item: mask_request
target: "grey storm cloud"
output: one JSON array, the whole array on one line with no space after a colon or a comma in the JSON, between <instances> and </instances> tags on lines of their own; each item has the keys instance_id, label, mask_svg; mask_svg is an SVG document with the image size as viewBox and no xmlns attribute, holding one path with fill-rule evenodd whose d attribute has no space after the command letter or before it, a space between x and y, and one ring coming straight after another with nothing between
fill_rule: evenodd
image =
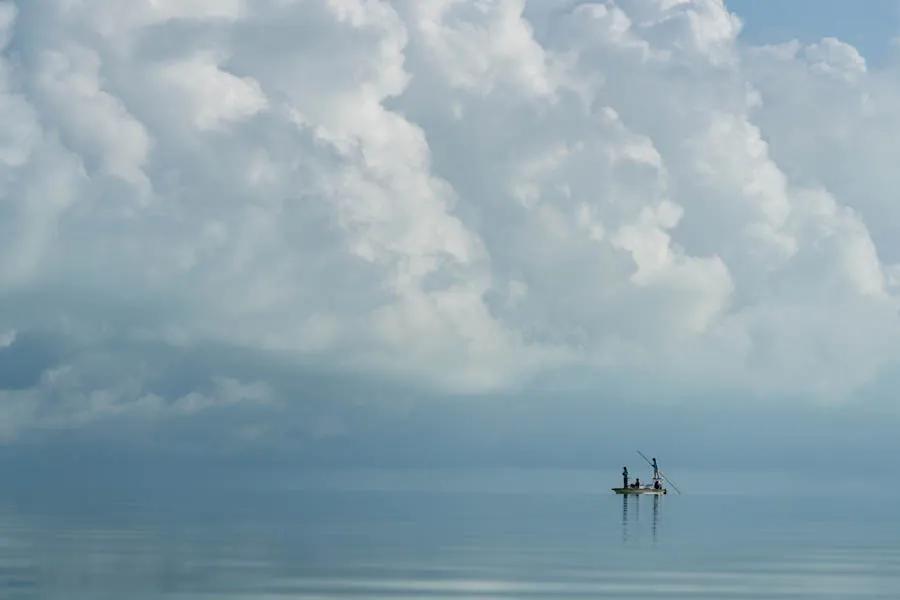
<instances>
[{"instance_id":1,"label":"grey storm cloud","mask_svg":"<svg viewBox=\"0 0 900 600\"><path fill-rule=\"evenodd\" d=\"M284 407L315 403L338 388L315 379L319 372L435 394L505 394L536 381L584 381L602 391L605 374L614 373L620 390L632 379L838 401L870 386L900 358L898 207L892 196L900 178L890 159L900 151L900 66L871 70L856 49L836 39L751 48L740 40L741 21L719 0L611 0L603 2L300 0L16 1L0 1L0 418L0 438L11 441L29 428L74 429L107 419L174 421L241 408L254 415L235 425L247 439L261 433ZM305 420L302 435L339 436L348 425L323 410ZM291 385L292 377L320 381L306 391ZM188 378L177 360L203 363ZM353 388L354 397L382 400Z\"/></svg>"}]
</instances>

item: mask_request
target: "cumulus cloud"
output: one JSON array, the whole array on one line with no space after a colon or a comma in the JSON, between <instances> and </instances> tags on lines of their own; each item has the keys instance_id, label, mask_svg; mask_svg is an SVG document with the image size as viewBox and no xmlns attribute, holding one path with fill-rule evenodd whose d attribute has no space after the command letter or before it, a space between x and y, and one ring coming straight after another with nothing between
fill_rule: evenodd
<instances>
[{"instance_id":1,"label":"cumulus cloud","mask_svg":"<svg viewBox=\"0 0 900 600\"><path fill-rule=\"evenodd\" d=\"M259 378L212 370L204 388L161 394L153 388L168 377L160 347L179 352L212 345L285 358L288 363L454 392L504 391L559 372L605 372L829 399L850 395L898 359L897 285L900 257L892 218L896 171L889 163L900 128L894 109L900 88L894 69L871 70L853 47L831 37L811 45L747 47L740 40L740 21L718 0L611 0L604 2L292 0L160 2L5 2L0 3L0 331L39 332L67 340L80 359L47 363L33 387L4 391L4 436L37 422L72 427L113 415L194 415L239 397L279 396L272 388L236 393ZM127 346L137 363L103 370L117 345ZM7 352L20 342L2 337Z\"/></svg>"}]
</instances>

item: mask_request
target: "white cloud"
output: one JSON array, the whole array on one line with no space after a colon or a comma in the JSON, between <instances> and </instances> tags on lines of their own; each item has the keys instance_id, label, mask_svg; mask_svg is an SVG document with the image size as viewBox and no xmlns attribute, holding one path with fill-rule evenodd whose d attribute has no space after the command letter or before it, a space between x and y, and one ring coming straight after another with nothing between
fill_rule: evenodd
<instances>
[{"instance_id":1,"label":"white cloud","mask_svg":"<svg viewBox=\"0 0 900 600\"><path fill-rule=\"evenodd\" d=\"M267 107L267 100L258 83L250 77L239 78L220 69L214 56L202 55L159 67L160 89L170 88L173 92L182 96L184 104L183 109L189 114L193 125L202 130L214 129L230 122L242 120L251 117ZM173 97L171 101L177 104L177 99Z\"/></svg>"},{"instance_id":2,"label":"white cloud","mask_svg":"<svg viewBox=\"0 0 900 600\"><path fill-rule=\"evenodd\" d=\"M496 2L468 3L451 0L429 0L408 2L409 21L422 41L423 51L451 86L459 87L481 94L491 94L499 84L505 83L522 92L540 97L552 95L554 87L553 76L543 49L533 38L530 24L522 16L526 0L500 0Z\"/></svg>"},{"instance_id":3,"label":"white cloud","mask_svg":"<svg viewBox=\"0 0 900 600\"><path fill-rule=\"evenodd\" d=\"M65 144L78 149L81 161L95 164L102 170L136 185L147 184L147 179L143 169L150 147L150 139L144 127L127 110L121 100L103 89L100 73L101 58L96 50L73 44L67 47L42 50L31 74L36 104L43 115L47 115Z\"/></svg>"},{"instance_id":4,"label":"white cloud","mask_svg":"<svg viewBox=\"0 0 900 600\"><path fill-rule=\"evenodd\" d=\"M804 50L804 55L810 65L812 71L852 81L867 71L865 61L856 49L852 46L832 37L828 37L817 43L807 46Z\"/></svg>"},{"instance_id":5,"label":"white cloud","mask_svg":"<svg viewBox=\"0 0 900 600\"><path fill-rule=\"evenodd\" d=\"M0 272L3 330L41 329L76 338L87 353L95 340L134 340L181 347L217 343L286 355L297 365L318 364L456 391L500 390L561 369L615 369L674 380L713 378L717 383L768 392L834 397L851 393L898 359L895 273L900 260L891 193L900 183L891 162L900 126L894 110L900 91L895 74L869 69L854 48L837 40L749 49L737 41L741 23L718 0L572 2L334 1L135 2L58 2L47 8L24 2L0 4L0 40L8 40L0 67ZM108 374L139 382L123 394L138 403L173 402L145 390L135 374ZM186 415L211 400L204 391L171 404ZM119 401L84 393L99 414ZM39 298L45 313L21 298ZM123 390L113 381L97 389Z\"/></svg>"}]
</instances>

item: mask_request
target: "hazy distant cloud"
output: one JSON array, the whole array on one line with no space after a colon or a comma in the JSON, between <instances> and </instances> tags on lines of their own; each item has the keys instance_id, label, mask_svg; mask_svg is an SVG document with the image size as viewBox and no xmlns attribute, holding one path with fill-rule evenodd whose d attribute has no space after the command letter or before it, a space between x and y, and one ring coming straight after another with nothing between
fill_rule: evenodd
<instances>
[{"instance_id":1,"label":"hazy distant cloud","mask_svg":"<svg viewBox=\"0 0 900 600\"><path fill-rule=\"evenodd\" d=\"M31 388L1 391L3 436L39 423L61 428L113 417L188 416L241 402L304 403L303 396L258 383L264 376L211 366L195 389L159 392L172 369L160 348L227 347L359 377L385 378L437 391L490 393L561 373L624 372L633 376L833 399L853 392L900 359L895 191L900 185L891 157L900 149L897 70L870 70L856 49L836 39L749 49L739 42L740 21L717 0L612 0L604 2L287 0L130 2L112 0L25 2L0 1L0 332L42 332L68 341L78 351L44 370ZM3 333L0 348L14 350L20 339Z\"/></svg>"},{"instance_id":2,"label":"hazy distant cloud","mask_svg":"<svg viewBox=\"0 0 900 600\"><path fill-rule=\"evenodd\" d=\"M15 342L16 338L16 330L10 330L0 335L0 348L5 348L11 346Z\"/></svg>"}]
</instances>

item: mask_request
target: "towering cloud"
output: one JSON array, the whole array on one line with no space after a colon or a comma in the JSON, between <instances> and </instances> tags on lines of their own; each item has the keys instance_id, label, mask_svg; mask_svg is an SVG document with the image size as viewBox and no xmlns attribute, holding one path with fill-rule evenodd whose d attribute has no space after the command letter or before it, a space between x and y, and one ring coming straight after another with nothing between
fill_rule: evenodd
<instances>
[{"instance_id":1,"label":"towering cloud","mask_svg":"<svg viewBox=\"0 0 900 600\"><path fill-rule=\"evenodd\" d=\"M602 388L604 374L835 400L851 395L900 358L895 192L900 84L894 66L872 71L854 48L832 38L815 44L748 47L739 40L741 22L720 0L493 1L375 0L134 1L4 1L0 9L0 358L22 369L0 369L0 434L9 440L33 426L76 427L110 416L167 419L226 407L302 405L309 398L269 380L271 371L207 359L201 376L185 377L170 356L217 356L226 350L282 366L282 383L293 369L395 381L427 390L472 393L506 390L543 377L581 377Z\"/></svg>"}]
</instances>

